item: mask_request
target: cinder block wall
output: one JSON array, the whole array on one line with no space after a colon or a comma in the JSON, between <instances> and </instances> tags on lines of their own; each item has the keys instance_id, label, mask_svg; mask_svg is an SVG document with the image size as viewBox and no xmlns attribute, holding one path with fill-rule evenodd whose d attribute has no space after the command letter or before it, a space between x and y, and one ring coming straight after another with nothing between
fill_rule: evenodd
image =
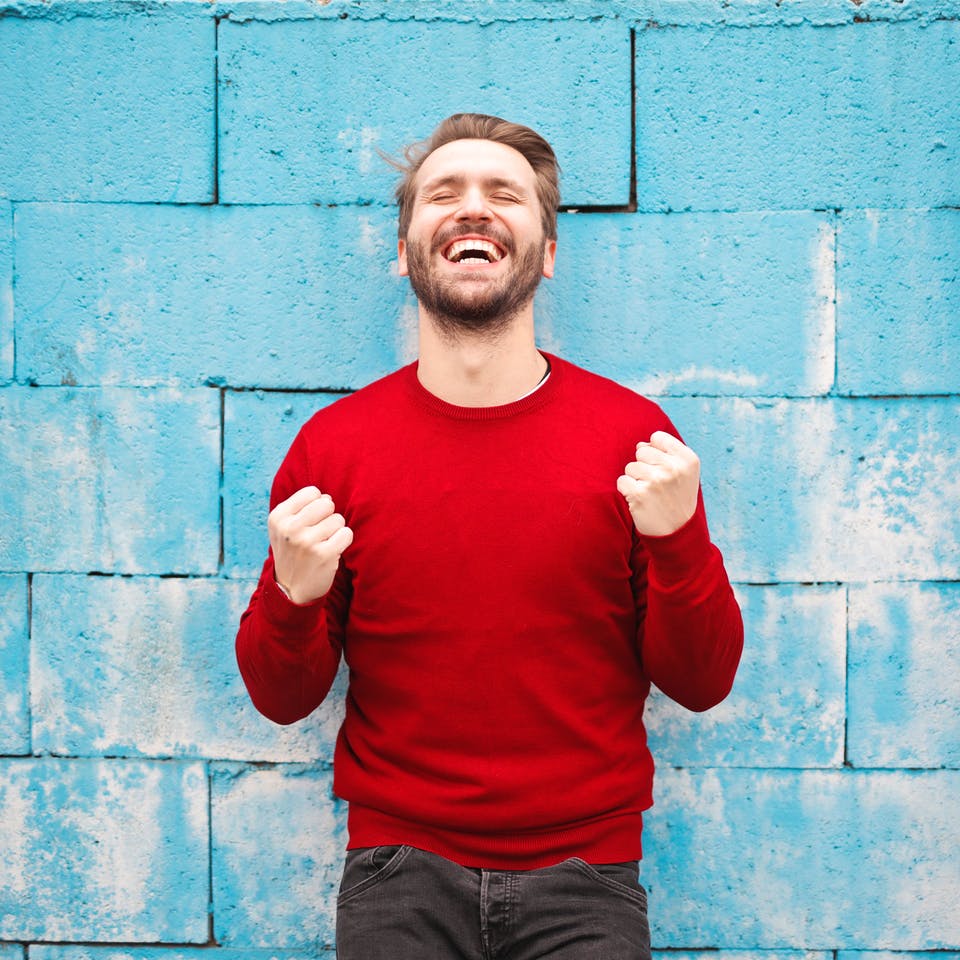
<instances>
[{"instance_id":1,"label":"cinder block wall","mask_svg":"<svg viewBox=\"0 0 960 960\"><path fill-rule=\"evenodd\" d=\"M722 956L854 960L935 951L960 959L960 472L960 9L955 0L547 2L112 2L12 2L0 15L0 960L254 960L332 956L332 904L345 838L343 805L330 799L330 759L341 696L299 726L279 730L254 714L235 671L231 641L264 552L267 486L287 444L310 412L413 357L415 305L396 274L392 175L376 151L394 152L456 109L493 111L537 126L556 144L565 172L559 267L538 303L542 346L657 396L703 460L708 513L745 610L748 640L737 688L719 709L694 717L655 697L648 714L660 769L641 875L651 894L654 945L684 960L718 948Z\"/></svg>"}]
</instances>

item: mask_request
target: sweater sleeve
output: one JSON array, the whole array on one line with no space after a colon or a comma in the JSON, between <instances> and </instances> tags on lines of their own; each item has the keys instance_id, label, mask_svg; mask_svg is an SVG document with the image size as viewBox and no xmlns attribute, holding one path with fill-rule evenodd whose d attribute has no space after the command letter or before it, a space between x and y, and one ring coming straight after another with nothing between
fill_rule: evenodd
<instances>
[{"instance_id":1,"label":"sweater sleeve","mask_svg":"<svg viewBox=\"0 0 960 960\"><path fill-rule=\"evenodd\" d=\"M682 528L665 537L636 537L634 552L634 588L637 601L641 658L647 677L668 696L692 711L704 711L722 701L731 690L743 646L743 625L740 610L727 577L720 551L710 540L701 493L695 514Z\"/></svg>"},{"instance_id":2,"label":"sweater sleeve","mask_svg":"<svg viewBox=\"0 0 960 960\"><path fill-rule=\"evenodd\" d=\"M344 623L349 602L349 583L341 565L329 594L309 604L299 605L291 601L276 583L272 553L268 553L259 581L241 618L235 646L239 669L254 706L265 716L279 724L289 724L308 716L325 698L336 676L342 649ZM302 487L312 483L301 432L289 451L274 481L270 501L271 509Z\"/></svg>"}]
</instances>

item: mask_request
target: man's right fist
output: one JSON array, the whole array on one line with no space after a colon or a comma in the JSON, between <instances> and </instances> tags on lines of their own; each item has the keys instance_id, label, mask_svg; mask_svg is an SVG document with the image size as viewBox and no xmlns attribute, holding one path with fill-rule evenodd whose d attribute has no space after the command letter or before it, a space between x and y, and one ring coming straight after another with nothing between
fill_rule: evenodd
<instances>
[{"instance_id":1,"label":"man's right fist","mask_svg":"<svg viewBox=\"0 0 960 960\"><path fill-rule=\"evenodd\" d=\"M273 553L276 582L294 603L305 604L325 596L332 586L341 555L353 541L353 534L342 515L336 513L332 498L313 485L301 489L275 507L269 514L268 527L270 543Z\"/></svg>"}]
</instances>

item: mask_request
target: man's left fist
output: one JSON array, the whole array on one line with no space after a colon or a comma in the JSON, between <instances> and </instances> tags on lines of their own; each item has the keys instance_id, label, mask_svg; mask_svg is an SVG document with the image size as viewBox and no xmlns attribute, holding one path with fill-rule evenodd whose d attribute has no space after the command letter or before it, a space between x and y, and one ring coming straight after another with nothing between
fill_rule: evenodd
<instances>
[{"instance_id":1,"label":"man's left fist","mask_svg":"<svg viewBox=\"0 0 960 960\"><path fill-rule=\"evenodd\" d=\"M625 498L638 533L647 536L666 536L681 528L693 515L697 507L700 476L700 460L694 452L669 433L658 431L652 434L649 443L642 442L637 445L635 461L628 464L617 482L617 489Z\"/></svg>"}]
</instances>

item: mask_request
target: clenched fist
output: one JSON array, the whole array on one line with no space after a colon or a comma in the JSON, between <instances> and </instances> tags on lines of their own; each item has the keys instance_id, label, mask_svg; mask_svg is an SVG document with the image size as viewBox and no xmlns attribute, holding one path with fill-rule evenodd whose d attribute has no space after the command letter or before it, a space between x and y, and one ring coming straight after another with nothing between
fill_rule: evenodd
<instances>
[{"instance_id":1,"label":"clenched fist","mask_svg":"<svg viewBox=\"0 0 960 960\"><path fill-rule=\"evenodd\" d=\"M626 466L624 474L617 480L617 488L626 500L638 532L647 536L665 536L679 530L693 515L697 506L700 475L700 461L695 453L672 435L662 431L653 432L649 442L642 442L637 445L635 460Z\"/></svg>"},{"instance_id":2,"label":"clenched fist","mask_svg":"<svg viewBox=\"0 0 960 960\"><path fill-rule=\"evenodd\" d=\"M304 604L325 596L332 586L341 555L353 541L353 534L342 515L336 513L332 498L313 485L301 489L275 507L269 514L268 529L273 556L276 582L294 603Z\"/></svg>"}]
</instances>

